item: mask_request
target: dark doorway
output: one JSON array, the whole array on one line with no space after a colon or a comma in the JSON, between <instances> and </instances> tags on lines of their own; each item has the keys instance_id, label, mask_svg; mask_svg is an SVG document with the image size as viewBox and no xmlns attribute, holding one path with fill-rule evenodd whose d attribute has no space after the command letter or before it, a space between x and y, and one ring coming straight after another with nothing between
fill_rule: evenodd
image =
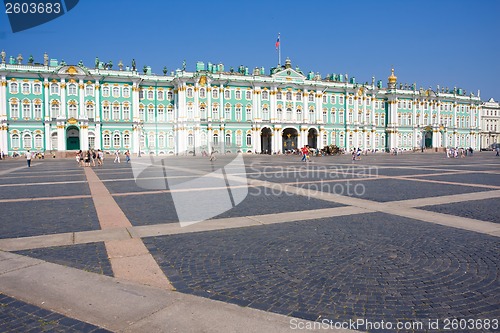
<instances>
[{"instance_id":1,"label":"dark doorway","mask_svg":"<svg viewBox=\"0 0 500 333\"><path fill-rule=\"evenodd\" d=\"M72 127L68 127L66 135L67 140L66 143L66 149L69 150L80 150L80 148L79 129L74 126L70 126Z\"/></svg>"},{"instance_id":2,"label":"dark doorway","mask_svg":"<svg viewBox=\"0 0 500 333\"><path fill-rule=\"evenodd\" d=\"M267 127L263 127L261 131L261 153L266 154L272 154L272 130Z\"/></svg>"},{"instance_id":3,"label":"dark doorway","mask_svg":"<svg viewBox=\"0 0 500 333\"><path fill-rule=\"evenodd\" d=\"M308 144L310 148L317 148L317 144L318 132L316 129L312 128L308 130Z\"/></svg>"}]
</instances>

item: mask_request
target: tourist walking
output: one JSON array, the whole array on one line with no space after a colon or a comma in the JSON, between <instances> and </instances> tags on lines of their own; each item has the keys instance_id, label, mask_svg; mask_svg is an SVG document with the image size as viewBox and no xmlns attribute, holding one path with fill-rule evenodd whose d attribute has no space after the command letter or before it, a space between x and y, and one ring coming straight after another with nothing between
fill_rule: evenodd
<instances>
[{"instance_id":1,"label":"tourist walking","mask_svg":"<svg viewBox=\"0 0 500 333\"><path fill-rule=\"evenodd\" d=\"M131 159L130 158L130 153L128 149L125 153L126 159L126 163L129 163Z\"/></svg>"},{"instance_id":2,"label":"tourist walking","mask_svg":"<svg viewBox=\"0 0 500 333\"><path fill-rule=\"evenodd\" d=\"M103 164L103 162L104 154L102 150L98 149L97 156L98 162L98 166L102 166Z\"/></svg>"},{"instance_id":3,"label":"tourist walking","mask_svg":"<svg viewBox=\"0 0 500 333\"><path fill-rule=\"evenodd\" d=\"M302 153L303 157L302 157L301 161L306 161L306 163L308 158L309 152L309 147L310 146L306 145L301 149Z\"/></svg>"},{"instance_id":4,"label":"tourist walking","mask_svg":"<svg viewBox=\"0 0 500 333\"><path fill-rule=\"evenodd\" d=\"M496 155L494 156L500 156L500 148L497 144L496 151Z\"/></svg>"},{"instance_id":5,"label":"tourist walking","mask_svg":"<svg viewBox=\"0 0 500 333\"><path fill-rule=\"evenodd\" d=\"M214 161L216 160L215 151L212 150L211 155L210 153L209 161Z\"/></svg>"},{"instance_id":6,"label":"tourist walking","mask_svg":"<svg viewBox=\"0 0 500 333\"><path fill-rule=\"evenodd\" d=\"M120 160L119 152L117 149L114 154L115 154L114 164L115 163L121 163Z\"/></svg>"},{"instance_id":7,"label":"tourist walking","mask_svg":"<svg viewBox=\"0 0 500 333\"><path fill-rule=\"evenodd\" d=\"M30 167L31 165L32 154L31 154L30 150L27 150L26 154L27 166Z\"/></svg>"}]
</instances>

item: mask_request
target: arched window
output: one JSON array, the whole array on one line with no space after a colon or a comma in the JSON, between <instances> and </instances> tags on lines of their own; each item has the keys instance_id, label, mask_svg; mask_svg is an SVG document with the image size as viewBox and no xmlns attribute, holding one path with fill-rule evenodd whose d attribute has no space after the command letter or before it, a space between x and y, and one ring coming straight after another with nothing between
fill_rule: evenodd
<instances>
[{"instance_id":1,"label":"arched window","mask_svg":"<svg viewBox=\"0 0 500 333\"><path fill-rule=\"evenodd\" d=\"M58 138L57 133L52 133L51 138L51 149L53 150L57 150L58 148Z\"/></svg>"},{"instance_id":2,"label":"arched window","mask_svg":"<svg viewBox=\"0 0 500 333\"><path fill-rule=\"evenodd\" d=\"M194 138L193 134L188 134L188 146L192 147L193 145L194 147Z\"/></svg>"},{"instance_id":3,"label":"arched window","mask_svg":"<svg viewBox=\"0 0 500 333\"><path fill-rule=\"evenodd\" d=\"M123 137L123 143L126 148L129 148L130 144L130 134L126 133L125 133Z\"/></svg>"},{"instance_id":4,"label":"arched window","mask_svg":"<svg viewBox=\"0 0 500 333\"><path fill-rule=\"evenodd\" d=\"M22 86L22 93L25 94L29 94L30 92L30 87L29 83L23 83Z\"/></svg>"},{"instance_id":5,"label":"arched window","mask_svg":"<svg viewBox=\"0 0 500 333\"><path fill-rule=\"evenodd\" d=\"M247 100L251 100L252 98L252 92L250 91L246 91L246 98Z\"/></svg>"},{"instance_id":6,"label":"arched window","mask_svg":"<svg viewBox=\"0 0 500 333\"><path fill-rule=\"evenodd\" d=\"M105 97L109 97L110 93L110 90L108 86L104 86L102 89L102 95Z\"/></svg>"},{"instance_id":7,"label":"arched window","mask_svg":"<svg viewBox=\"0 0 500 333\"><path fill-rule=\"evenodd\" d=\"M18 134L14 134L12 135L11 144L13 149L19 149L20 147L20 138Z\"/></svg>"},{"instance_id":8,"label":"arched window","mask_svg":"<svg viewBox=\"0 0 500 333\"><path fill-rule=\"evenodd\" d=\"M155 135L151 133L150 133L148 137L148 146L151 150L152 149L155 147Z\"/></svg>"},{"instance_id":9,"label":"arched window","mask_svg":"<svg viewBox=\"0 0 500 333\"><path fill-rule=\"evenodd\" d=\"M226 99L230 99L231 94L229 89L228 89L224 91L224 98Z\"/></svg>"},{"instance_id":10,"label":"arched window","mask_svg":"<svg viewBox=\"0 0 500 333\"><path fill-rule=\"evenodd\" d=\"M291 92L287 92L286 95L286 99L287 101L291 101L292 99L292 93Z\"/></svg>"},{"instance_id":11,"label":"arched window","mask_svg":"<svg viewBox=\"0 0 500 333\"><path fill-rule=\"evenodd\" d=\"M11 82L9 88L11 89L9 89L11 94L17 94L18 92L18 84L15 82Z\"/></svg>"},{"instance_id":12,"label":"arched window","mask_svg":"<svg viewBox=\"0 0 500 333\"><path fill-rule=\"evenodd\" d=\"M213 143L214 145L218 145L219 143L219 137L217 133L213 134Z\"/></svg>"},{"instance_id":13,"label":"arched window","mask_svg":"<svg viewBox=\"0 0 500 333\"><path fill-rule=\"evenodd\" d=\"M94 132L89 132L88 137L88 142L89 148L95 148L95 136Z\"/></svg>"},{"instance_id":14,"label":"arched window","mask_svg":"<svg viewBox=\"0 0 500 333\"><path fill-rule=\"evenodd\" d=\"M85 90L85 95L88 96L94 96L94 90L93 85L87 84Z\"/></svg>"},{"instance_id":15,"label":"arched window","mask_svg":"<svg viewBox=\"0 0 500 333\"><path fill-rule=\"evenodd\" d=\"M36 134L35 137L35 148L37 149L41 149L43 144L42 141L42 135L40 134Z\"/></svg>"},{"instance_id":16,"label":"arched window","mask_svg":"<svg viewBox=\"0 0 500 333\"><path fill-rule=\"evenodd\" d=\"M149 100L153 100L154 98L154 91L152 90L148 90L147 97Z\"/></svg>"},{"instance_id":17,"label":"arched window","mask_svg":"<svg viewBox=\"0 0 500 333\"><path fill-rule=\"evenodd\" d=\"M77 88L76 84L70 84L68 87L68 95L77 95Z\"/></svg>"},{"instance_id":18,"label":"arched window","mask_svg":"<svg viewBox=\"0 0 500 333\"><path fill-rule=\"evenodd\" d=\"M241 91L240 90L236 90L235 94L235 98L237 99L241 99Z\"/></svg>"},{"instance_id":19,"label":"arched window","mask_svg":"<svg viewBox=\"0 0 500 333\"><path fill-rule=\"evenodd\" d=\"M113 87L112 91L113 97L119 97L119 87L115 87L117 86Z\"/></svg>"},{"instance_id":20,"label":"arched window","mask_svg":"<svg viewBox=\"0 0 500 333\"><path fill-rule=\"evenodd\" d=\"M231 143L231 135L230 133L226 133L225 138L225 143L226 145L230 145Z\"/></svg>"},{"instance_id":21,"label":"arched window","mask_svg":"<svg viewBox=\"0 0 500 333\"><path fill-rule=\"evenodd\" d=\"M291 108L287 108L286 113L286 119L287 121L291 121L292 119L292 112Z\"/></svg>"},{"instance_id":22,"label":"arched window","mask_svg":"<svg viewBox=\"0 0 500 333\"><path fill-rule=\"evenodd\" d=\"M53 94L59 94L59 85L55 83L52 83L50 86L50 93Z\"/></svg>"},{"instance_id":23,"label":"arched window","mask_svg":"<svg viewBox=\"0 0 500 333\"><path fill-rule=\"evenodd\" d=\"M167 94L167 98L168 100L172 100L173 99L173 95L172 91L168 91Z\"/></svg>"},{"instance_id":24,"label":"arched window","mask_svg":"<svg viewBox=\"0 0 500 333\"><path fill-rule=\"evenodd\" d=\"M33 93L36 94L41 94L41 84L39 83L35 83L33 86Z\"/></svg>"},{"instance_id":25,"label":"arched window","mask_svg":"<svg viewBox=\"0 0 500 333\"><path fill-rule=\"evenodd\" d=\"M265 89L262 93L262 99L266 99L266 101L269 97L269 92L266 90Z\"/></svg>"},{"instance_id":26,"label":"arched window","mask_svg":"<svg viewBox=\"0 0 500 333\"><path fill-rule=\"evenodd\" d=\"M263 108L262 113L263 117L263 121L264 120L268 121L269 119L269 112L268 108Z\"/></svg>"},{"instance_id":27,"label":"arched window","mask_svg":"<svg viewBox=\"0 0 500 333\"><path fill-rule=\"evenodd\" d=\"M113 138L113 146L115 147L119 147L120 145L120 134L118 133L114 133Z\"/></svg>"},{"instance_id":28,"label":"arched window","mask_svg":"<svg viewBox=\"0 0 500 333\"><path fill-rule=\"evenodd\" d=\"M130 89L128 87L124 87L123 90L123 97L125 98L129 98L130 96Z\"/></svg>"},{"instance_id":29,"label":"arched window","mask_svg":"<svg viewBox=\"0 0 500 333\"><path fill-rule=\"evenodd\" d=\"M23 145L24 149L31 149L32 147L32 139L31 134L26 133L23 137Z\"/></svg>"},{"instance_id":30,"label":"arched window","mask_svg":"<svg viewBox=\"0 0 500 333\"><path fill-rule=\"evenodd\" d=\"M201 88L199 91L199 97L201 98L205 98L206 96L206 92L205 88Z\"/></svg>"},{"instance_id":31,"label":"arched window","mask_svg":"<svg viewBox=\"0 0 500 333\"><path fill-rule=\"evenodd\" d=\"M164 91L162 90L158 90L157 92L157 96L158 100L163 100L164 98Z\"/></svg>"},{"instance_id":32,"label":"arched window","mask_svg":"<svg viewBox=\"0 0 500 333\"><path fill-rule=\"evenodd\" d=\"M188 98L192 98L193 96L193 90L192 88L188 88L186 92Z\"/></svg>"},{"instance_id":33,"label":"arched window","mask_svg":"<svg viewBox=\"0 0 500 333\"><path fill-rule=\"evenodd\" d=\"M168 147L170 148L174 147L174 139L173 135L169 135L168 138Z\"/></svg>"},{"instance_id":34,"label":"arched window","mask_svg":"<svg viewBox=\"0 0 500 333\"><path fill-rule=\"evenodd\" d=\"M213 88L212 91L212 98L214 99L218 99L219 97L219 93L217 88Z\"/></svg>"},{"instance_id":35,"label":"arched window","mask_svg":"<svg viewBox=\"0 0 500 333\"><path fill-rule=\"evenodd\" d=\"M247 133L246 138L246 146L252 146L252 135L249 133Z\"/></svg>"},{"instance_id":36,"label":"arched window","mask_svg":"<svg viewBox=\"0 0 500 333\"><path fill-rule=\"evenodd\" d=\"M158 138L158 146L161 148L165 147L165 136L162 134L160 134Z\"/></svg>"},{"instance_id":37,"label":"arched window","mask_svg":"<svg viewBox=\"0 0 500 333\"><path fill-rule=\"evenodd\" d=\"M110 145L110 135L107 133L106 132L103 136L103 144L105 147L109 147Z\"/></svg>"}]
</instances>

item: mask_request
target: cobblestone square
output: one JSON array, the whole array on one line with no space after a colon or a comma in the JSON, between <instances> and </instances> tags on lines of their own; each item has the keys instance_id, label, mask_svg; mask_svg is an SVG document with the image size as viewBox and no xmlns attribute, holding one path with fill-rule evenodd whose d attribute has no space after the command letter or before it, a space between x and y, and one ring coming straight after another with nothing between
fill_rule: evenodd
<instances>
[{"instance_id":1,"label":"cobblestone square","mask_svg":"<svg viewBox=\"0 0 500 333\"><path fill-rule=\"evenodd\" d=\"M243 313L256 310L283 318L282 332L291 330L293 321L343 323L359 318L374 322L426 322L450 318L470 320L500 320L500 222L498 206L500 195L500 160L489 153L478 153L462 159L447 159L441 154L408 153L398 156L383 154L367 155L353 162L349 156L317 157L302 163L299 156L244 155L244 172L232 174L220 186L208 178L206 188L191 189L202 193L215 203L231 189L248 187L246 197L217 216L183 227L179 225L174 197L181 189L169 187L169 176L179 184L216 169L206 158L185 156L168 157L181 165L192 164L194 171L169 169L165 177L149 168L143 176L161 185L157 189L145 188L135 181L131 163L114 164L108 159L103 167L80 167L72 160L59 159L35 161L29 170L22 159L0 162L0 199L2 210L0 241L0 302L0 328L7 332L35 330L96 332L102 330L115 331L116 324L86 310L67 312L68 301L76 308L84 306L79 297L66 291L65 297L42 302L43 288L27 293L23 283L30 275L9 276L49 263L69 274L83 274L80 282L95 277L95 303L103 291L99 285L105 281L122 281L163 291L176 290L179 297L194 297L200 302L210 301L214 310L223 306L234 306ZM54 278L47 272L30 282L31 287L40 281L46 288ZM9 268L16 260L38 260L36 264L22 264L19 270ZM348 186L356 186L364 193L348 194ZM377 330L359 326L360 331L407 331L394 329ZM193 210L201 209L201 202L189 202ZM436 332L445 330L443 325L438 329L407 330ZM53 286L62 296L67 289ZM484 327L475 331L499 331ZM93 286L84 291L92 294Z\"/></svg>"}]
</instances>

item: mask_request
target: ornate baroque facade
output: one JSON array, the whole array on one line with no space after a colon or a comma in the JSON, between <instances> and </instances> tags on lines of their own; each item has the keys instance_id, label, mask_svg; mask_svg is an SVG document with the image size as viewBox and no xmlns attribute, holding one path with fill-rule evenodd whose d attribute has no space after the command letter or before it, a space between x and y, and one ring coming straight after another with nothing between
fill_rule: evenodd
<instances>
[{"instance_id":1,"label":"ornate baroque facade","mask_svg":"<svg viewBox=\"0 0 500 333\"><path fill-rule=\"evenodd\" d=\"M163 75L152 75L148 67L140 74L135 67L113 70L99 62L93 69L80 65L67 65L45 56L43 65L30 62L23 64L21 56L6 62L4 51L0 68L0 148L11 155L15 152L22 153L27 150L53 152L93 148L107 151L116 150L158 155L196 153L200 150L226 152L230 147L244 152L275 153L300 147L306 144L319 148L333 144L347 149L358 148L385 151L394 148L411 150L423 148L466 147L480 148L481 100L472 94L467 95L460 89L422 90L412 86L399 84L393 70L384 88L382 81L360 84L345 75L328 75L325 79L314 73L305 75L287 59L286 64L272 70L268 76L258 67L251 73L241 67L236 71L225 71L223 64L198 63L195 72L187 72L185 68Z\"/></svg>"}]
</instances>

